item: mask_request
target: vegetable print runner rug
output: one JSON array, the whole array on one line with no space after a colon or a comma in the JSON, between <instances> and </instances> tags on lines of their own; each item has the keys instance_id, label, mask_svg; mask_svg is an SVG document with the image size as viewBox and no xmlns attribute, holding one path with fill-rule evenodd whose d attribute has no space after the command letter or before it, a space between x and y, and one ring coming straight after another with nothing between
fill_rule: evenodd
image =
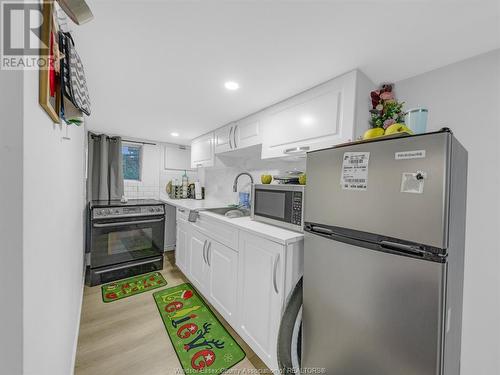
<instances>
[{"instance_id":1,"label":"vegetable print runner rug","mask_svg":"<svg viewBox=\"0 0 500 375\"><path fill-rule=\"evenodd\" d=\"M220 374L232 367L245 358L245 353L190 284L186 283L174 287L155 292L153 296L168 334L185 374Z\"/></svg>"},{"instance_id":2,"label":"vegetable print runner rug","mask_svg":"<svg viewBox=\"0 0 500 375\"><path fill-rule=\"evenodd\" d=\"M143 292L161 287L168 284L160 273L155 272L144 274L102 285L101 289L103 302L110 302L125 298L134 295L139 294Z\"/></svg>"}]
</instances>

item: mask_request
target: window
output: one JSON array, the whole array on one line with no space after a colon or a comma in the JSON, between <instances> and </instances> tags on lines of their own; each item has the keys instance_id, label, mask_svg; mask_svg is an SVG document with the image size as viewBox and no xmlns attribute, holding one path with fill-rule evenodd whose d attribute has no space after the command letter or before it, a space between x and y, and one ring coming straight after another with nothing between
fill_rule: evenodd
<instances>
[{"instance_id":1,"label":"window","mask_svg":"<svg viewBox=\"0 0 500 375\"><path fill-rule=\"evenodd\" d=\"M132 180L141 181L141 166L142 150L142 146L138 145L123 144L122 147L123 169L123 175L125 180Z\"/></svg>"}]
</instances>

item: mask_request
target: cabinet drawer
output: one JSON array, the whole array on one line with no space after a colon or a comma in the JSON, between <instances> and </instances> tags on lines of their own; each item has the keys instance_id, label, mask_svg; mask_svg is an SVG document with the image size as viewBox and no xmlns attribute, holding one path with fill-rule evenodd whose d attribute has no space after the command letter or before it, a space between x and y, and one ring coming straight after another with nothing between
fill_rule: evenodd
<instances>
[{"instance_id":1,"label":"cabinet drawer","mask_svg":"<svg viewBox=\"0 0 500 375\"><path fill-rule=\"evenodd\" d=\"M190 210L183 208L177 208L176 211L176 220L180 220L179 219L187 221L188 220L189 212Z\"/></svg>"},{"instance_id":2,"label":"cabinet drawer","mask_svg":"<svg viewBox=\"0 0 500 375\"><path fill-rule=\"evenodd\" d=\"M209 237L233 249L238 249L238 235L239 231L232 226L206 216L201 214L193 226L204 233Z\"/></svg>"}]
</instances>

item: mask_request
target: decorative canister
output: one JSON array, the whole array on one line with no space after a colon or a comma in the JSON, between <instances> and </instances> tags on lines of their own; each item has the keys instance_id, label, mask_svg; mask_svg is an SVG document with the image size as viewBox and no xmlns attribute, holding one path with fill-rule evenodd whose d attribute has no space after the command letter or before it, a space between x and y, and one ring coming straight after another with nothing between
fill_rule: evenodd
<instances>
[{"instance_id":1,"label":"decorative canister","mask_svg":"<svg viewBox=\"0 0 500 375\"><path fill-rule=\"evenodd\" d=\"M405 115L405 122L406 126L410 128L415 134L421 134L426 132L428 112L428 109L424 108L413 108L415 109L408 110Z\"/></svg>"}]
</instances>

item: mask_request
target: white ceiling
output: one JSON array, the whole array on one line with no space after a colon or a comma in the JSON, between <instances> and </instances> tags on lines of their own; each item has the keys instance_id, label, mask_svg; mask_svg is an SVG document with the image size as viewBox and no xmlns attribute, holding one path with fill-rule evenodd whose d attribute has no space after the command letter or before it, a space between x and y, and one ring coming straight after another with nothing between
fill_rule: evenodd
<instances>
[{"instance_id":1,"label":"white ceiling","mask_svg":"<svg viewBox=\"0 0 500 375\"><path fill-rule=\"evenodd\" d=\"M472 2L447 0L341 1L115 1L89 0L95 19L89 23L74 29L75 43L85 65L93 110L88 122L90 129L132 137L185 144L196 136L244 116L354 68L360 68L375 82L389 81L393 82L500 47L500 6L498 0L484 0ZM231 93L222 86L227 79L240 82L241 89ZM180 138L171 137L170 132L180 132Z\"/></svg>"}]
</instances>

